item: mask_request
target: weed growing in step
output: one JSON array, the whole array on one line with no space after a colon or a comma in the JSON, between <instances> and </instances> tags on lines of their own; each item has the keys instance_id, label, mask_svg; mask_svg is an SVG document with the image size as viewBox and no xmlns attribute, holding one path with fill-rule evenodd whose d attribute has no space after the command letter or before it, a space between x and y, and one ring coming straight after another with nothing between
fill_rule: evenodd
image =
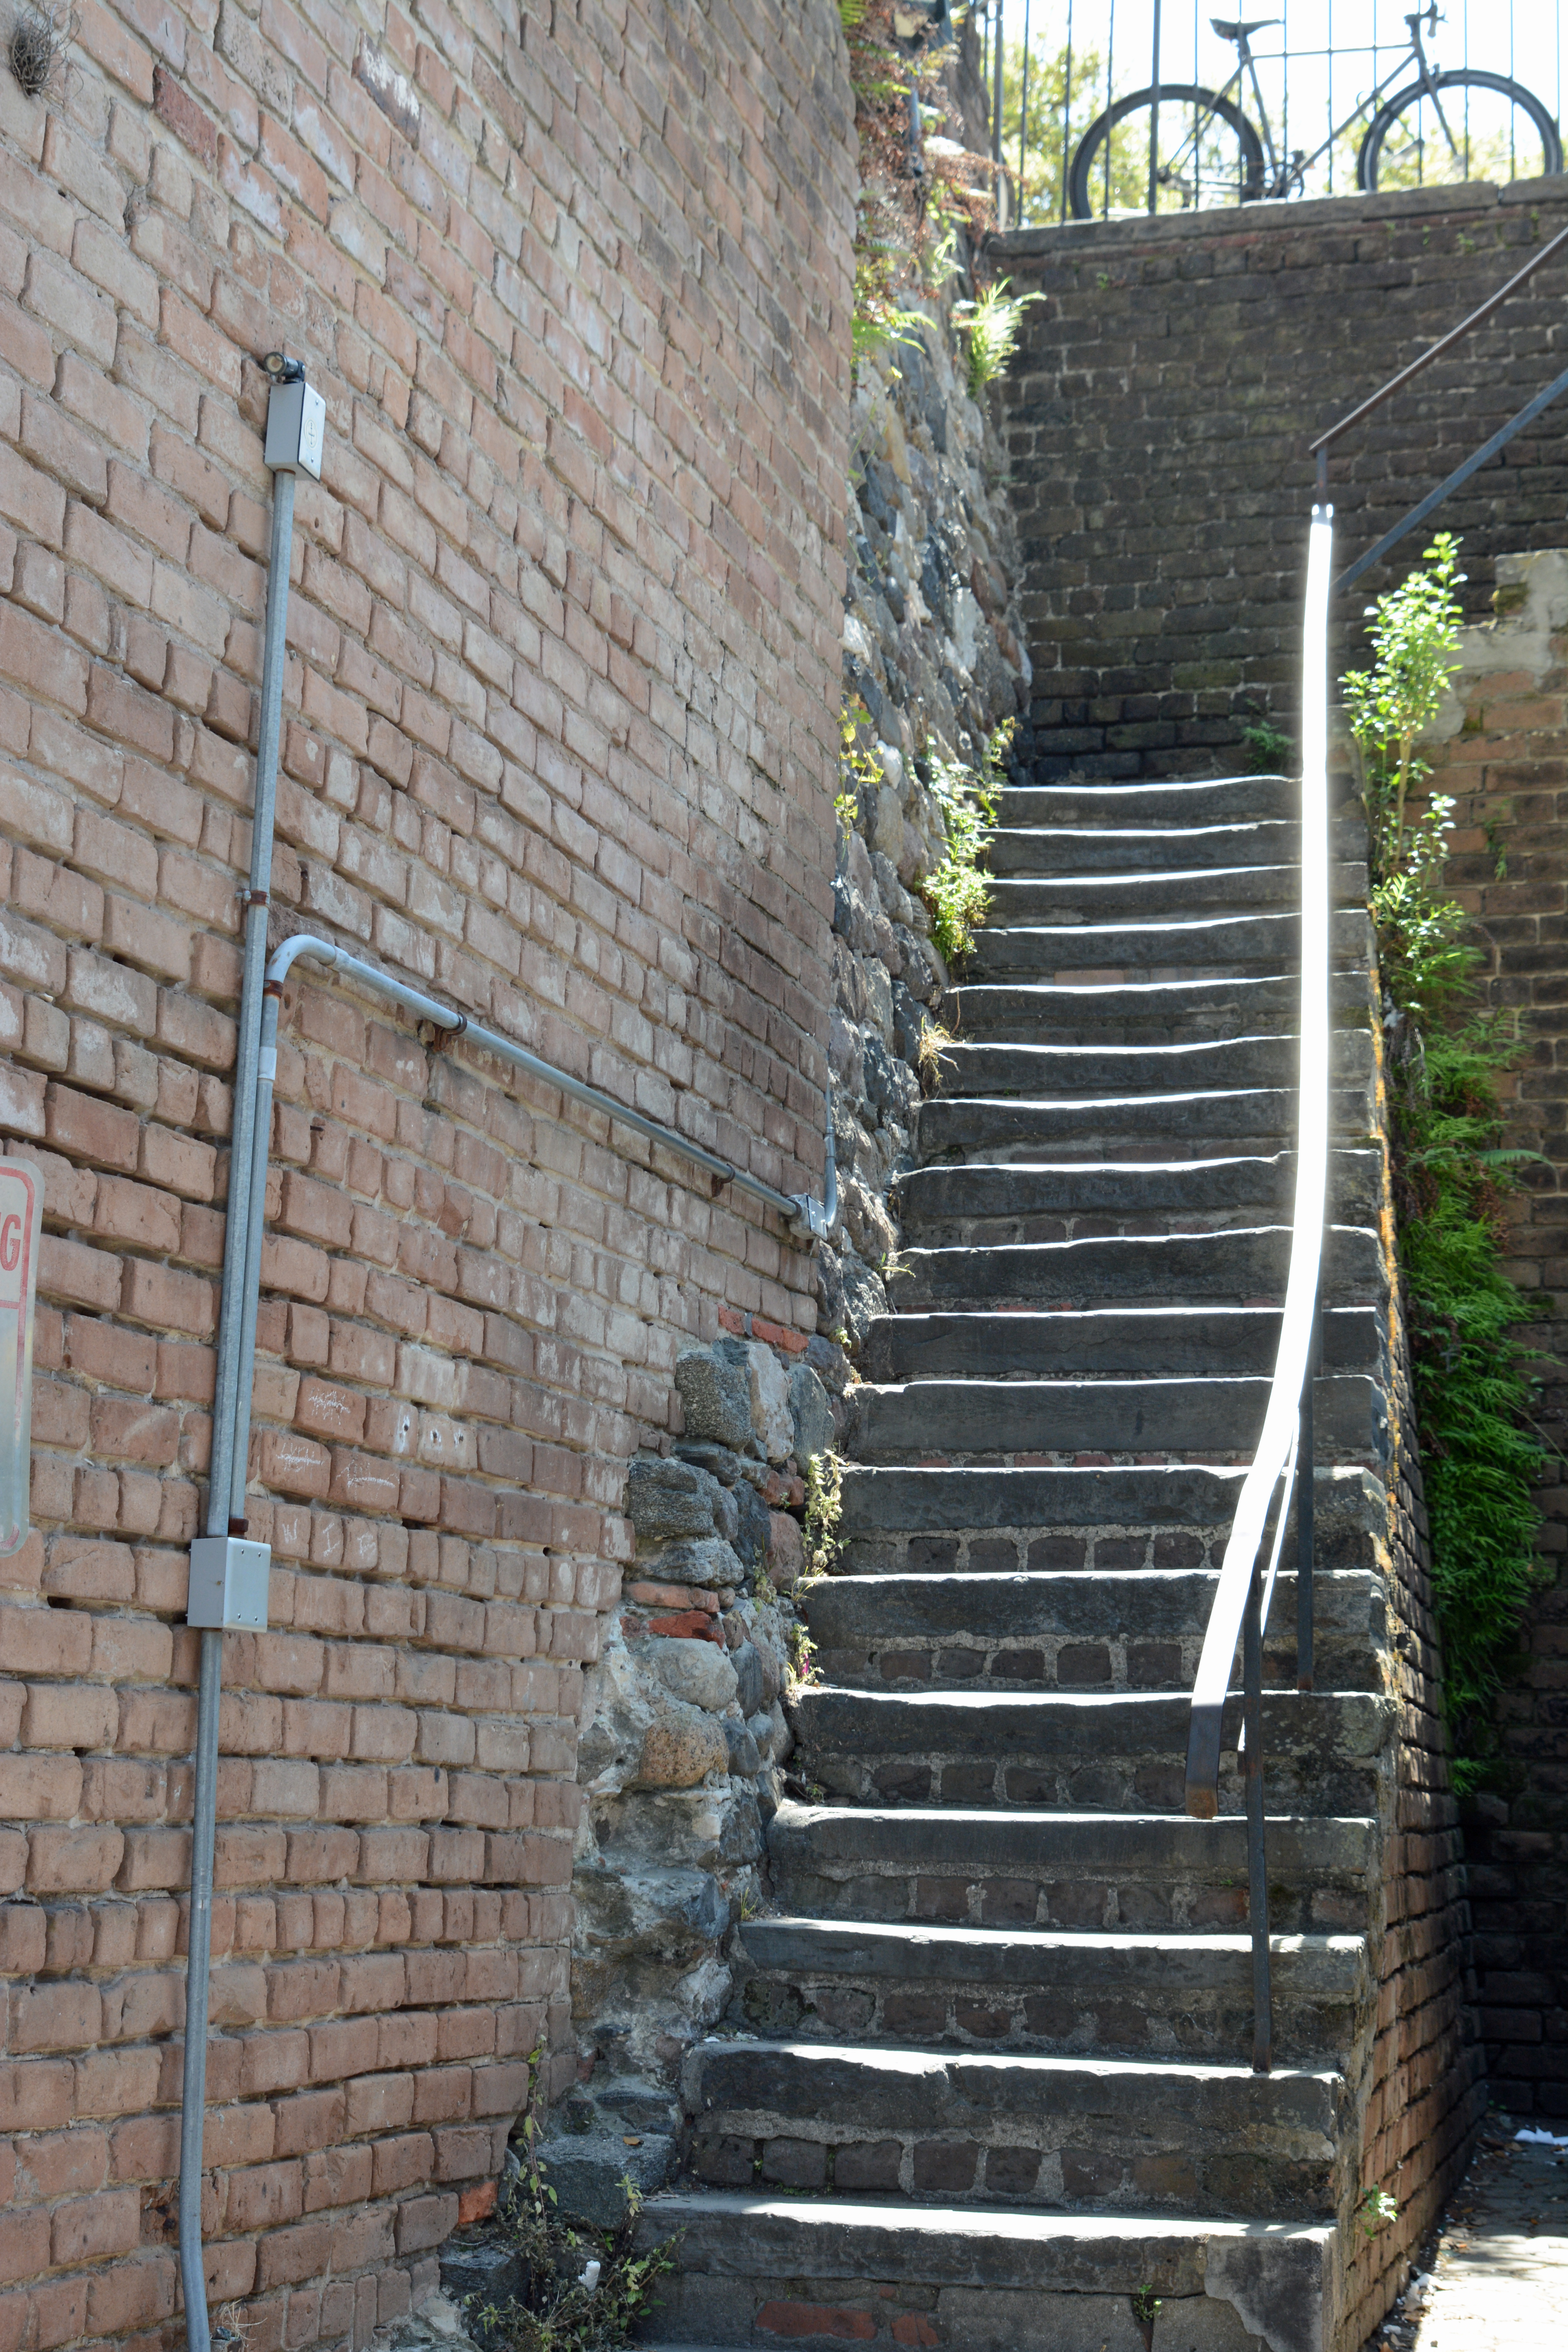
<instances>
[{"instance_id":1,"label":"weed growing in step","mask_svg":"<svg viewBox=\"0 0 1568 2352\"><path fill-rule=\"evenodd\" d=\"M983 289L973 300L963 302L954 307L954 319L967 341L967 374L970 395L977 400L984 388L1002 375L1016 349L1026 306L1044 298L1037 291L1014 298L1006 291L1012 280L1003 278Z\"/></svg>"},{"instance_id":2,"label":"weed growing in step","mask_svg":"<svg viewBox=\"0 0 1568 2352\"><path fill-rule=\"evenodd\" d=\"M523 2295L485 2305L477 2295L464 2299L465 2322L484 2352L623 2352L658 2305L657 2283L673 2268L677 2238L640 2255L635 2249L636 2225L642 2200L629 2177L622 2182L627 2210L614 2231L574 2230L563 2221L537 2155L537 2124L531 2097L541 2054L536 2051L530 2058L530 2104L518 2152L521 2168L498 2209L495 2227L521 2252L527 2281Z\"/></svg>"},{"instance_id":3,"label":"weed growing in step","mask_svg":"<svg viewBox=\"0 0 1568 2352\"><path fill-rule=\"evenodd\" d=\"M1455 1739L1454 1786L1463 1793L1481 1784L1494 1767L1498 1743L1490 1715L1537 1573L1534 1549L1540 1517L1532 1499L1549 1457L1531 1425L1529 1354L1511 1335L1529 1309L1502 1270L1506 1196L1523 1154L1504 1150L1499 1079L1519 1057L1518 1038L1502 1019L1469 1011L1479 959L1463 910L1444 889L1452 800L1422 793L1432 771L1417 748L1451 678L1460 619L1457 540L1442 533L1426 551L1427 565L1371 608L1374 668L1342 679L1370 832L1371 894L1382 973L1398 1218L1425 1491L1431 1529L1433 1588L1444 1655L1445 1703Z\"/></svg>"},{"instance_id":4,"label":"weed growing in step","mask_svg":"<svg viewBox=\"0 0 1568 2352\"><path fill-rule=\"evenodd\" d=\"M1004 762L1014 724L1006 721L987 739L983 773L955 761L932 760L930 787L942 811L947 837L947 855L921 885L921 895L931 919L933 941L948 964L973 951L975 931L984 925L990 907L991 885L980 864L995 826L996 805L1004 781Z\"/></svg>"},{"instance_id":5,"label":"weed growing in step","mask_svg":"<svg viewBox=\"0 0 1568 2352\"><path fill-rule=\"evenodd\" d=\"M1152 2352L1154 2323L1163 2305L1163 2300L1151 2286L1135 2291L1130 2299L1132 2316L1141 2332L1147 2352Z\"/></svg>"},{"instance_id":6,"label":"weed growing in step","mask_svg":"<svg viewBox=\"0 0 1568 2352\"><path fill-rule=\"evenodd\" d=\"M25 96L62 95L74 70L68 60L68 50L79 34L79 16L61 0L23 0L0 22L0 40L11 74Z\"/></svg>"},{"instance_id":7,"label":"weed growing in step","mask_svg":"<svg viewBox=\"0 0 1568 2352\"><path fill-rule=\"evenodd\" d=\"M1242 739L1246 751L1248 774L1277 775L1284 772L1294 751L1294 740L1279 730L1266 716L1243 729Z\"/></svg>"},{"instance_id":8,"label":"weed growing in step","mask_svg":"<svg viewBox=\"0 0 1568 2352\"><path fill-rule=\"evenodd\" d=\"M1374 2186L1366 2190L1358 2211L1360 2225L1364 2235L1370 2240L1397 2219L1398 2206L1396 2199L1388 2192Z\"/></svg>"},{"instance_id":9,"label":"weed growing in step","mask_svg":"<svg viewBox=\"0 0 1568 2352\"><path fill-rule=\"evenodd\" d=\"M830 1573L840 1549L839 1528L842 1516L842 1485L844 1463L836 1454L829 1452L809 1455L805 1465L805 1506L803 1528L805 1570L798 1583L814 1581Z\"/></svg>"},{"instance_id":10,"label":"weed growing in step","mask_svg":"<svg viewBox=\"0 0 1568 2352\"><path fill-rule=\"evenodd\" d=\"M942 1055L956 1042L955 1035L940 1022L928 1019L922 1023L917 1048L916 1066L924 1093L929 1096L936 1093L941 1084Z\"/></svg>"}]
</instances>

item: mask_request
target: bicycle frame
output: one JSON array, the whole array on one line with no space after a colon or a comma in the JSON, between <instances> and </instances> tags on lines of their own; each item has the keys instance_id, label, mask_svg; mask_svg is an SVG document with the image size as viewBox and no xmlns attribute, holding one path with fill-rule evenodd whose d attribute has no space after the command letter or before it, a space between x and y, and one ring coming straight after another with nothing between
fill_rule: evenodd
<instances>
[{"instance_id":1,"label":"bicycle frame","mask_svg":"<svg viewBox=\"0 0 1568 2352\"><path fill-rule=\"evenodd\" d=\"M1410 57L1404 54L1310 156L1300 152L1283 163L1274 142L1271 124L1247 36L1244 30L1237 37L1238 65L1220 93L1225 100L1241 93L1245 76L1249 78L1268 174L1263 198L1275 199L1285 195L1294 183L1304 182L1306 175L1352 124L1373 110L1385 90L1407 70ZM1411 51L1418 68L1420 79L1430 94L1447 130L1436 89L1435 71L1423 48L1419 16L1410 23Z\"/></svg>"}]
</instances>

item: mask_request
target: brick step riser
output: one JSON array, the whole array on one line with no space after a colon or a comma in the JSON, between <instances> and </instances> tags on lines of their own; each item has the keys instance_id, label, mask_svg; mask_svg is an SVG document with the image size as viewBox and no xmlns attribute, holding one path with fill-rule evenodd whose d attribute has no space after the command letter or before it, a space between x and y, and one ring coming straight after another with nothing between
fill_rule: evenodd
<instances>
[{"instance_id":1,"label":"brick step riser","mask_svg":"<svg viewBox=\"0 0 1568 2352\"><path fill-rule=\"evenodd\" d=\"M714 2188L938 2200L944 2202L1073 2211L1204 2212L1226 2219L1303 2221L1331 2219L1339 2202L1341 2157L1328 2152L1338 2102L1332 2084L1317 2075L1220 2076L1098 2066L1037 2074L1024 2062L936 2053L914 2071L889 2072L861 2054L736 2042L700 2045L685 2063L684 2095L692 2121L683 2153L691 2177Z\"/></svg>"},{"instance_id":2,"label":"brick step riser","mask_svg":"<svg viewBox=\"0 0 1568 2352\"><path fill-rule=\"evenodd\" d=\"M1042 1758L1037 1751L1021 1748L1015 1756L984 1757L911 1749L901 1744L891 1751L865 1750L849 1757L802 1739L790 1769L833 1803L1002 1810L1181 1813L1184 1805L1185 1749L1163 1752L1140 1745L1122 1753L1109 1746L1091 1757ZM1386 1798L1385 1773L1373 1759L1350 1757L1331 1760L1312 1752L1296 1753L1269 1745L1267 1756L1266 1785L1269 1808L1319 1818L1373 1812ZM1239 1760L1233 1754L1222 1759L1218 1780L1219 1809L1239 1816L1246 1804Z\"/></svg>"}]
</instances>

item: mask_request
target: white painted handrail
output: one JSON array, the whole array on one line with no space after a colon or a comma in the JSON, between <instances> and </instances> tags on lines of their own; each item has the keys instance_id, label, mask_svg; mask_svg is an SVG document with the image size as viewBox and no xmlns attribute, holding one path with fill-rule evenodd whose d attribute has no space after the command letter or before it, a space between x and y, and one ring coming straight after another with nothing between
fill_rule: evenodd
<instances>
[{"instance_id":1,"label":"white painted handrail","mask_svg":"<svg viewBox=\"0 0 1568 2352\"><path fill-rule=\"evenodd\" d=\"M1331 915L1327 743L1328 687L1327 617L1332 574L1332 509L1318 505L1311 522L1303 632L1300 997L1297 1182L1289 1276L1273 1382L1256 1455L1242 1487L1213 1603L1193 1693L1185 1793L1186 1811L1203 1819L1215 1816L1225 1703L1271 1502L1283 1476L1279 1525L1289 1510L1301 1398L1312 1351L1326 1206L1330 1107L1330 982ZM1310 1461L1299 1465L1304 1481L1313 1475Z\"/></svg>"}]
</instances>

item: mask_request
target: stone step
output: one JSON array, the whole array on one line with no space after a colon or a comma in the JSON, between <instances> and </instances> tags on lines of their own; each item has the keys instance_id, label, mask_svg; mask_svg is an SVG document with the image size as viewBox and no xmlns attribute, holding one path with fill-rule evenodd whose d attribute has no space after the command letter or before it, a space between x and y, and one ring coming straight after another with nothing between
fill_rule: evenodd
<instances>
[{"instance_id":1,"label":"stone step","mask_svg":"<svg viewBox=\"0 0 1568 2352\"><path fill-rule=\"evenodd\" d=\"M898 1318L936 1304L1019 1302L1083 1309L1097 1302L1140 1300L1165 1303L1226 1301L1237 1306L1282 1301L1292 1247L1292 1227L1280 1224L1227 1228L1219 1232L1098 1236L1064 1241L905 1248L886 1280L889 1300ZM1385 1288L1385 1265L1379 1235L1369 1228L1334 1224L1324 1237L1321 1272L1324 1297L1340 1301L1377 1299Z\"/></svg>"},{"instance_id":2,"label":"stone step","mask_svg":"<svg viewBox=\"0 0 1568 2352\"><path fill-rule=\"evenodd\" d=\"M679 2274L659 2282L657 2331L668 2348L797 2347L804 2352L840 2352L846 2341L879 2349L937 2345L959 2352L1139 2352L1146 2337L1131 2315L1131 2297L1152 2294L1162 2301L1155 2341L1166 2352L1328 2352L1333 2340L1336 2232L1329 2226L1140 2214L1079 2215L835 2198L827 2200L683 2190L649 2199L635 2225L642 2253L679 2239Z\"/></svg>"},{"instance_id":3,"label":"stone step","mask_svg":"<svg viewBox=\"0 0 1568 2352\"><path fill-rule=\"evenodd\" d=\"M870 1806L890 1803L1107 1811L1180 1811L1184 1801L1184 1769L1191 1715L1190 1694L860 1691L809 1683L796 1689L791 1713L799 1752L791 1771L839 1801ZM1375 1692L1269 1691L1264 1696L1266 1786L1270 1805L1309 1814L1355 1814L1375 1810L1395 1702ZM1219 1788L1222 1811L1240 1811L1244 1796L1236 1748L1241 1724L1240 1695L1232 1695L1226 1710Z\"/></svg>"},{"instance_id":4,"label":"stone step","mask_svg":"<svg viewBox=\"0 0 1568 2352\"><path fill-rule=\"evenodd\" d=\"M1104 831L1129 826L1166 830L1268 820L1300 822L1300 783L1282 777L1247 776L1184 781L1152 781L1125 783L1062 781L1045 785L1007 786L999 796L998 817L1005 827L1071 826Z\"/></svg>"},{"instance_id":5,"label":"stone step","mask_svg":"<svg viewBox=\"0 0 1568 2352\"><path fill-rule=\"evenodd\" d=\"M847 1922L762 1916L737 1928L731 1956L738 1989L730 2012L738 2025L768 2040L880 2042L1067 2054L1142 2056L1250 2064L1253 2026L1251 1943L1246 1935L981 1929L902 1922ZM1270 1937L1276 2046L1293 2064L1346 2070L1372 2023L1370 1971L1363 1937Z\"/></svg>"},{"instance_id":6,"label":"stone step","mask_svg":"<svg viewBox=\"0 0 1568 2352\"><path fill-rule=\"evenodd\" d=\"M990 1159L1026 1154L1064 1160L1075 1150L1089 1160L1122 1154L1142 1159L1165 1154L1183 1144L1229 1144L1237 1156L1270 1155L1294 1138L1299 1102L1295 1088L1251 1088L1208 1092L1149 1093L1129 1098L1075 1096L1030 1102L1005 1097L929 1098L919 1108L917 1134L921 1156L926 1161L973 1153ZM1331 1097L1331 1131L1338 1139L1364 1139L1371 1131L1372 1106L1367 1087L1335 1089Z\"/></svg>"},{"instance_id":7,"label":"stone step","mask_svg":"<svg viewBox=\"0 0 1568 2352\"><path fill-rule=\"evenodd\" d=\"M1162 971L1194 967L1214 974L1247 967L1288 968L1300 960L1300 914L1267 912L1184 920L986 925L980 932L963 976L990 982L1021 975L1042 979L1072 972L1154 978ZM1369 923L1363 908L1342 907L1334 912L1331 936L1334 959L1346 962L1369 956Z\"/></svg>"},{"instance_id":8,"label":"stone step","mask_svg":"<svg viewBox=\"0 0 1568 2352\"><path fill-rule=\"evenodd\" d=\"M1133 823L1120 826L1026 825L1006 821L991 835L987 849L990 870L998 876L1192 870L1210 866L1277 866L1299 867L1300 820L1270 818L1222 824L1163 826ZM1368 830L1363 817L1340 821L1333 828L1332 847L1340 863L1365 863ZM999 813L1010 821L1015 794L1004 793Z\"/></svg>"},{"instance_id":9,"label":"stone step","mask_svg":"<svg viewBox=\"0 0 1568 2352\"><path fill-rule=\"evenodd\" d=\"M988 1378L1198 1374L1272 1376L1279 1341L1279 1308L1205 1305L1038 1313L900 1313L872 1321L859 1360L864 1379L874 1386L963 1375ZM1331 1371L1373 1370L1380 1363L1385 1337L1380 1311L1370 1305L1326 1309L1322 1318L1322 1366Z\"/></svg>"},{"instance_id":10,"label":"stone step","mask_svg":"<svg viewBox=\"0 0 1568 2352\"><path fill-rule=\"evenodd\" d=\"M769 1828L769 1862L775 1900L795 1914L854 1920L891 1919L1063 1929L1205 1932L1239 1929L1247 1920L1246 1823L1235 1813L1203 1822L1177 1812L842 1806L785 1800ZM1380 1851L1377 1821L1364 1817L1300 1816L1269 1821L1270 1930L1283 1934L1363 1932Z\"/></svg>"},{"instance_id":11,"label":"stone step","mask_svg":"<svg viewBox=\"0 0 1568 2352\"><path fill-rule=\"evenodd\" d=\"M819 2194L884 2195L1087 2210L1204 2210L1233 2218L1303 2221L1332 2217L1341 2186L1335 2138L1346 2092L1333 2071L1277 2068L1269 2076L1215 2063L959 2053L711 2038L694 2046L683 2066L682 2095L692 2119L686 2162L694 2179L720 2189L781 2187Z\"/></svg>"},{"instance_id":12,"label":"stone step","mask_svg":"<svg viewBox=\"0 0 1568 2352\"><path fill-rule=\"evenodd\" d=\"M1207 1092L1244 1088L1298 1088L1300 1048L1293 1033L1154 1045L1109 1045L959 1040L942 1049L938 1064L938 1091L944 1099L1010 1096L1037 1099L1078 1095L1100 1098L1175 1091ZM1331 1080L1340 1087L1367 1085L1373 1071L1373 1042L1366 1029L1343 1029L1332 1039Z\"/></svg>"},{"instance_id":13,"label":"stone step","mask_svg":"<svg viewBox=\"0 0 1568 2352\"><path fill-rule=\"evenodd\" d=\"M987 1690L996 1695L1040 1689L1190 1692L1218 1580L1213 1570L1073 1570L954 1574L842 1574L812 1585L803 1603L818 1680L839 1688ZM1330 1689L1381 1687L1381 1662L1373 1644L1387 1636L1383 1586L1367 1570L1333 1571L1318 1568L1312 1580L1316 1678ZM1283 1571L1278 1579L1265 1646L1265 1679L1280 1688L1295 1686L1297 1577Z\"/></svg>"},{"instance_id":14,"label":"stone step","mask_svg":"<svg viewBox=\"0 0 1568 2352\"><path fill-rule=\"evenodd\" d=\"M1017 1038L1026 1043L1047 1040L1058 1045L1186 1043L1235 1034L1261 1034L1299 1025L1300 974L1282 971L1121 982L1041 982L1022 979L990 982L967 978L956 981L944 1003L943 1021L963 1042ZM1331 977L1331 1005L1336 1022L1367 1024L1370 996L1367 970L1362 966L1334 971Z\"/></svg>"},{"instance_id":15,"label":"stone step","mask_svg":"<svg viewBox=\"0 0 1568 2352\"><path fill-rule=\"evenodd\" d=\"M1290 1219L1298 1170L1293 1150L1272 1153L1186 1160L1067 1160L931 1165L909 1171L896 1181L894 1202L907 1242L932 1246L975 1241L1050 1241L1089 1233L1166 1231L1173 1215L1186 1233ZM1382 1154L1372 1150L1340 1147L1331 1155L1329 1175L1331 1214L1342 1224L1376 1224L1381 1203Z\"/></svg>"},{"instance_id":16,"label":"stone step","mask_svg":"<svg viewBox=\"0 0 1568 2352\"><path fill-rule=\"evenodd\" d=\"M987 921L1006 929L1037 923L1102 926L1141 921L1164 923L1197 915L1208 919L1268 908L1300 911L1301 898L1300 866L1294 864L1266 866L1248 864L1230 866L1203 865L1188 868L1160 867L1152 870L993 872ZM1330 873L1330 887L1336 907L1365 908L1368 872L1363 861L1336 864Z\"/></svg>"},{"instance_id":17,"label":"stone step","mask_svg":"<svg viewBox=\"0 0 1568 2352\"><path fill-rule=\"evenodd\" d=\"M864 1383L850 1391L854 1423L845 1440L859 1462L1086 1452L1205 1457L1222 1462L1250 1456L1261 1429L1271 1382L1263 1376L1133 1380L923 1380L881 1389ZM1315 1384L1315 1427L1320 1457L1328 1454L1382 1462L1388 1438L1386 1402L1381 1385L1363 1374L1326 1373Z\"/></svg>"},{"instance_id":18,"label":"stone step","mask_svg":"<svg viewBox=\"0 0 1568 2352\"><path fill-rule=\"evenodd\" d=\"M1097 1462L1047 1467L915 1467L847 1464L843 1475L839 1568L848 1572L999 1573L1032 1569L1071 1570L1091 1566L1102 1573L1135 1569L1218 1566L1245 1474L1240 1467L1184 1465L1111 1465ZM1370 1566L1376 1544L1386 1539L1387 1499L1379 1478L1358 1465L1319 1466L1315 1477L1316 1557L1321 1567L1349 1570Z\"/></svg>"}]
</instances>

